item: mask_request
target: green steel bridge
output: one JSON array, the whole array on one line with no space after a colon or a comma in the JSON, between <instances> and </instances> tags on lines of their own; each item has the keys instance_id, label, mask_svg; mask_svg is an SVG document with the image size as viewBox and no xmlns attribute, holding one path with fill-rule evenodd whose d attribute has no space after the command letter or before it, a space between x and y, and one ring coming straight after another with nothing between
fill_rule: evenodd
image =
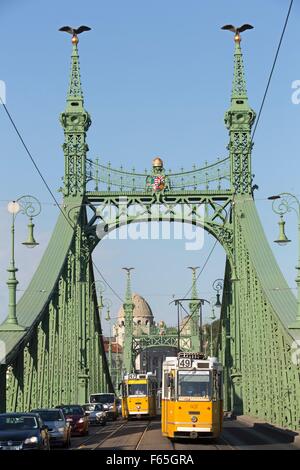
<instances>
[{"instance_id":1,"label":"green steel bridge","mask_svg":"<svg viewBox=\"0 0 300 470\"><path fill-rule=\"evenodd\" d=\"M88 159L87 132L91 124L91 117L85 109L80 74L77 36L72 38L71 72L65 111L59 116L65 138L63 145L65 164L62 192L63 200L57 222L49 244L29 285L17 304L17 318L10 315L0 327L0 339L6 347L6 355L0 366L0 407L2 411L29 410L33 408L54 406L60 403L86 402L90 392L114 390L105 353L96 292L92 253L105 235L121 226L144 221L164 221L188 223L204 228L222 245L226 254L221 320L217 352L225 367L224 393L226 410L257 417L275 425L297 430L300 426L300 367L292 358L293 347L300 338L300 325L296 323L297 303L278 266L266 238L254 202L251 163L252 139L250 134L256 115L248 102L239 34L235 37L234 70L230 108L225 114L225 124L229 132L228 155L211 163L176 173L165 169L162 161L157 157L150 168L141 173L114 168L98 159ZM133 307L129 277L124 303L125 320L124 369L131 370L135 356L143 348L158 345L176 346L176 336L160 337L154 334L141 340L133 336ZM195 290L190 308L193 323L190 336L182 339L181 348L194 351L199 350L198 311ZM10 287L12 293L14 285L12 279Z\"/></svg>"}]
</instances>

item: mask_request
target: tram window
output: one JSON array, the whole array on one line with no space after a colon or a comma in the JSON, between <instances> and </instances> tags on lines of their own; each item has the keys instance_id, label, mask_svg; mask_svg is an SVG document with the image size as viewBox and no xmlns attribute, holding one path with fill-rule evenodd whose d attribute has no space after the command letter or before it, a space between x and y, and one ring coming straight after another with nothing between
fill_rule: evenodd
<instances>
[{"instance_id":1,"label":"tram window","mask_svg":"<svg viewBox=\"0 0 300 470\"><path fill-rule=\"evenodd\" d=\"M169 373L167 372L164 373L163 390L163 398L166 399L168 398L168 394L169 380Z\"/></svg>"},{"instance_id":2,"label":"tram window","mask_svg":"<svg viewBox=\"0 0 300 470\"><path fill-rule=\"evenodd\" d=\"M128 395L147 395L147 384L129 384L128 387Z\"/></svg>"},{"instance_id":3,"label":"tram window","mask_svg":"<svg viewBox=\"0 0 300 470\"><path fill-rule=\"evenodd\" d=\"M200 399L209 399L211 396L211 382L209 373L205 374L198 372L195 373L183 371L179 371L178 384L178 395L182 397L196 397Z\"/></svg>"}]
</instances>

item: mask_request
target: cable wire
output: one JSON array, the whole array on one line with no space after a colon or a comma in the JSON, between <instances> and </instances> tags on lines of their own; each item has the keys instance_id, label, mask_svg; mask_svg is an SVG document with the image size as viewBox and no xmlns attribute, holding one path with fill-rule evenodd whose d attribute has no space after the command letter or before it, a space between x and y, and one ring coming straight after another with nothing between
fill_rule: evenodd
<instances>
[{"instance_id":1,"label":"cable wire","mask_svg":"<svg viewBox=\"0 0 300 470\"><path fill-rule=\"evenodd\" d=\"M215 240L214 244L208 255L206 260L202 268L198 274L196 278L196 282L197 282L199 278L206 266L216 246L218 242L218 240ZM192 289L193 286L191 286L184 296L183 298L186 298Z\"/></svg>"},{"instance_id":2,"label":"cable wire","mask_svg":"<svg viewBox=\"0 0 300 470\"><path fill-rule=\"evenodd\" d=\"M263 97L256 122L254 128L251 139L251 143L252 142L261 116L262 111L268 91L272 77L277 60L281 46L288 22L291 10L293 4L293 0L291 0L285 21L278 45L273 63L271 69L268 80L267 84Z\"/></svg>"}]
</instances>

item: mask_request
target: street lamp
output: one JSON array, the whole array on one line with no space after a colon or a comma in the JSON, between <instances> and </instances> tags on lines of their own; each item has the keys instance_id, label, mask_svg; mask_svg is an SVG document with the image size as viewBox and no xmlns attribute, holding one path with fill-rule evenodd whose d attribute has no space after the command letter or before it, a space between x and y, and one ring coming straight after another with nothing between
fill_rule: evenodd
<instances>
[{"instance_id":1,"label":"street lamp","mask_svg":"<svg viewBox=\"0 0 300 470\"><path fill-rule=\"evenodd\" d=\"M18 282L16 278L16 273L18 270L15 265L15 219L19 213L25 215L29 218L28 229L28 239L23 243L27 248L32 248L38 245L34 237L33 229L34 230L33 218L40 214L41 210L41 204L34 196L26 195L8 203L8 211L12 214L11 235L11 258L9 266L7 270L9 274L7 284L9 293L8 316L5 321L0 327L0 331L25 331L26 328L18 324L16 312L16 293Z\"/></svg>"},{"instance_id":2,"label":"street lamp","mask_svg":"<svg viewBox=\"0 0 300 470\"><path fill-rule=\"evenodd\" d=\"M280 245L285 245L291 241L288 238L285 233L285 222L282 216L288 212L295 211L298 221L298 262L296 267L297 273L296 281L297 287L297 309L296 320L288 327L291 329L300 329L300 202L297 197L290 193L282 193L269 197L268 199L273 201L272 206L273 211L280 216L279 225L279 237L275 242Z\"/></svg>"},{"instance_id":3,"label":"street lamp","mask_svg":"<svg viewBox=\"0 0 300 470\"><path fill-rule=\"evenodd\" d=\"M97 301L97 305L100 316L100 322L101 320L101 314L104 307L103 294L105 290L105 285L103 281L99 280L96 280L92 283L91 288L95 288L96 297Z\"/></svg>"},{"instance_id":4,"label":"street lamp","mask_svg":"<svg viewBox=\"0 0 300 470\"><path fill-rule=\"evenodd\" d=\"M223 288L223 283L224 285L223 279L216 279L213 283L213 288L216 292L216 300L215 307L220 308L221 308L222 305L220 301L220 292Z\"/></svg>"}]
</instances>

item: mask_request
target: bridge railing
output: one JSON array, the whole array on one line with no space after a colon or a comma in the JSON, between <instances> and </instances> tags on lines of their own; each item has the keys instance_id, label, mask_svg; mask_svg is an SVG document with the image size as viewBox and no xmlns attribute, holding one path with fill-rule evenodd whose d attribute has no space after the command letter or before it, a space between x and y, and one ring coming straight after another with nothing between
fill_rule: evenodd
<instances>
[{"instance_id":1,"label":"bridge railing","mask_svg":"<svg viewBox=\"0 0 300 470\"><path fill-rule=\"evenodd\" d=\"M198 168L194 165L192 170L186 171L182 168L179 172L166 171L165 175L168 181L168 187L170 191L200 190L203 189L228 189L230 181L230 162L229 157L218 159L215 163L209 164L206 161L203 166ZM100 191L141 192L150 191L146 184L146 177L151 173L146 168L143 173L136 172L135 167L130 171L126 170L121 166L119 169L113 168L109 162L107 165L99 163L99 159L92 160L87 159L87 178L88 182L93 182L94 186L93 191Z\"/></svg>"}]
</instances>

